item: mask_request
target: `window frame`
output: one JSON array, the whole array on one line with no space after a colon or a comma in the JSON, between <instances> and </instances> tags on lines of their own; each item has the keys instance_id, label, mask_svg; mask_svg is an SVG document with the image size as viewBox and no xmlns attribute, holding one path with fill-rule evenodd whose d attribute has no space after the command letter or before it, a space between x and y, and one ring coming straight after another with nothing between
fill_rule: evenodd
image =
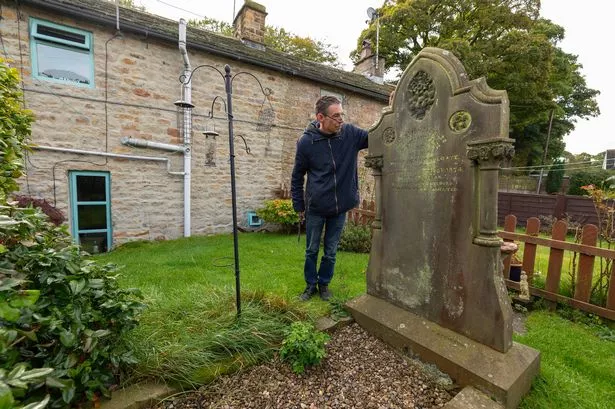
<instances>
[{"instance_id":1,"label":"window frame","mask_svg":"<svg viewBox=\"0 0 615 409\"><path fill-rule=\"evenodd\" d=\"M113 244L112 240L113 236L112 228L111 211L111 189L110 185L111 181L111 177L110 172L100 171L81 171L71 170L69 173L69 190L70 200L71 222L71 232L75 243L80 244L79 233L106 233L107 237L107 252L111 250ZM77 176L96 176L105 178L105 201L79 201L77 189ZM78 206L83 205L104 205L106 206L106 215L107 227L104 229L88 229L84 230L79 228Z\"/></svg>"},{"instance_id":2,"label":"window frame","mask_svg":"<svg viewBox=\"0 0 615 409\"><path fill-rule=\"evenodd\" d=\"M32 77L36 79L62 84L68 84L79 87L91 88L95 88L95 69L93 48L93 34L88 31L58 24L49 21L30 17L30 49L32 68ZM47 46L81 53L89 55L90 73L90 83L88 84L67 80L47 77L38 74L38 58L37 45L42 44ZM43 34L37 33L37 28L41 25L67 32L84 36L85 43L84 44Z\"/></svg>"}]
</instances>

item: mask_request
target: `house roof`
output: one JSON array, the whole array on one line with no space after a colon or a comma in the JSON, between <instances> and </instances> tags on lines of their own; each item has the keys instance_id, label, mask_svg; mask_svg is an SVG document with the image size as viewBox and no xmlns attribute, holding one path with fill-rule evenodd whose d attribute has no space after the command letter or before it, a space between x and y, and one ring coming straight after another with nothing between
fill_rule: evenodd
<instances>
[{"instance_id":1,"label":"house roof","mask_svg":"<svg viewBox=\"0 0 615 409\"><path fill-rule=\"evenodd\" d=\"M199 50L229 59L243 62L298 77L361 94L384 102L388 101L389 95L393 88L391 86L378 84L359 74L353 73L316 63L307 61L273 50L259 50L246 46L239 40L188 26L187 33L187 46L189 50ZM24 4L28 4L40 9L50 10L60 14L91 21L105 26L116 27L116 8L113 3L101 0L20 0ZM153 37L174 43L178 43L178 22L145 12L120 7L119 17L120 29L125 32L131 32L147 37Z\"/></svg>"}]
</instances>

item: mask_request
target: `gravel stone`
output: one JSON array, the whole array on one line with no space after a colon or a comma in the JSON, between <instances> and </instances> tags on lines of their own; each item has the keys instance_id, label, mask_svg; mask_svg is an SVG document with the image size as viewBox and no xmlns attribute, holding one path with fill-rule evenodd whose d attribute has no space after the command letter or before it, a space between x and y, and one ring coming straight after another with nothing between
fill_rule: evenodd
<instances>
[{"instance_id":1,"label":"gravel stone","mask_svg":"<svg viewBox=\"0 0 615 409\"><path fill-rule=\"evenodd\" d=\"M294 374L289 365L277 358L268 363L228 376L224 376L197 390L160 402L155 409L197 409L206 408L233 409L256 408L260 409L297 408L303 409L328 408L356 408L379 409L412 408L417 409L440 408L455 395L455 385L444 375L430 369L418 361L402 356L380 340L369 334L355 323L335 331L327 347L327 357L317 366L309 368L301 375Z\"/></svg>"}]
</instances>

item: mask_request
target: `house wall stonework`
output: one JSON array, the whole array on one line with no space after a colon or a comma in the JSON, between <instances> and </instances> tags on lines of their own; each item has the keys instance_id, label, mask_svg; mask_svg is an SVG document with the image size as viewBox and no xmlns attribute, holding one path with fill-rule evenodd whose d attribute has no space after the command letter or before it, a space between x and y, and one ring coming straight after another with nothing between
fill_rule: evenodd
<instances>
[{"instance_id":1,"label":"house wall stonework","mask_svg":"<svg viewBox=\"0 0 615 409\"><path fill-rule=\"evenodd\" d=\"M12 65L22 70L25 105L36 114L32 130L32 144L118 154L168 158L171 172L183 172L183 154L145 148L130 147L120 144L124 136L177 145L183 144L177 128L177 113L173 102L179 99L180 83L178 79L184 67L177 44L130 33L117 36L114 29L24 6L17 12L12 2L3 2L1 28L6 55L12 59ZM286 74L193 50L188 46L192 67L204 64L212 65L222 71L225 64L230 64L233 73L248 71L273 92L267 100L258 84L250 75L238 75L233 82L233 101L238 218L241 227L247 225L247 212L261 207L264 200L272 198L279 187L289 186L296 140L313 116L313 105L324 88L343 94L348 121L367 128L379 117L383 104L367 97ZM68 174L72 169L110 172L113 245L136 239L171 239L181 237L183 232L183 176L168 174L166 162L126 159L46 151L34 149L28 156L26 177L20 179L21 194L48 199L71 220ZM215 96L226 98L223 79L218 72L204 67L197 70L192 78L193 124L191 201L192 234L228 233L232 228L228 128L223 104L215 103L212 120L208 116ZM31 17L92 32L95 64L95 88L89 88L34 79L31 74L29 23ZM219 133L217 137L206 137L200 132L213 124ZM271 107L275 114L272 127L263 122ZM243 136L250 150L248 154L239 135Z\"/></svg>"}]
</instances>

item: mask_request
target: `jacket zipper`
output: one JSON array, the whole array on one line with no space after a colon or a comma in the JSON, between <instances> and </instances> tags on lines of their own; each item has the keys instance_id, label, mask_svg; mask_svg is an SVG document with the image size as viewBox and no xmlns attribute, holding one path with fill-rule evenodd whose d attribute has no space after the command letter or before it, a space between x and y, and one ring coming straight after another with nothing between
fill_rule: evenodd
<instances>
[{"instance_id":1,"label":"jacket zipper","mask_svg":"<svg viewBox=\"0 0 615 409\"><path fill-rule=\"evenodd\" d=\"M333 165L334 177L334 194L335 198L336 214L339 214L339 210L337 194L337 186L336 169L336 165L330 141L330 139L328 139L328 144L330 151Z\"/></svg>"}]
</instances>

